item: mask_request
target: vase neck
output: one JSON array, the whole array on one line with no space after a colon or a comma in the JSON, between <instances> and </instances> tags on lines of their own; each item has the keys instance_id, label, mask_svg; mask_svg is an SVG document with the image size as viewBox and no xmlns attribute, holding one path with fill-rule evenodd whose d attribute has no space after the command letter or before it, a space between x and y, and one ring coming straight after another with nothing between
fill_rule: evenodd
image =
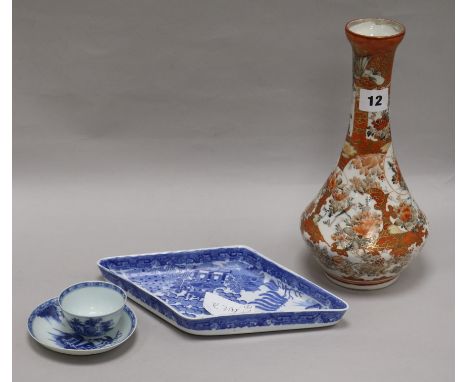
<instances>
[{"instance_id":1,"label":"vase neck","mask_svg":"<svg viewBox=\"0 0 468 382\"><path fill-rule=\"evenodd\" d=\"M341 162L345 162L355 155L380 154L385 154L390 146L391 142L390 117L389 113L390 97L390 88L395 51L404 34L404 28L398 24L393 25L391 21L385 20L385 24L379 24L379 19L365 19L347 23L346 34L353 48L353 101L348 132L342 155ZM370 22L374 23L370 26L383 28L376 31L365 24Z\"/></svg>"},{"instance_id":2,"label":"vase neck","mask_svg":"<svg viewBox=\"0 0 468 382\"><path fill-rule=\"evenodd\" d=\"M380 153L383 147L391 142L390 113L390 94L391 78L394 52L369 55L361 55L355 51L353 53L353 70L352 105L348 133L349 143L353 143L360 154Z\"/></svg>"}]
</instances>

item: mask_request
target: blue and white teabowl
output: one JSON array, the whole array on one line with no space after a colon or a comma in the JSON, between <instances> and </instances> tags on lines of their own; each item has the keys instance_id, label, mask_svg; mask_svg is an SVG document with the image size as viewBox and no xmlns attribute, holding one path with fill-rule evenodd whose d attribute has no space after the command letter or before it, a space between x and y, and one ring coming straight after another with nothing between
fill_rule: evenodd
<instances>
[{"instance_id":1,"label":"blue and white teabowl","mask_svg":"<svg viewBox=\"0 0 468 382\"><path fill-rule=\"evenodd\" d=\"M101 336L97 337L87 337L77 333L72 329L64 316L57 297L40 304L31 314L28 320L28 331L33 338L42 345L51 350L62 353L74 355L88 355L100 353L111 350L125 342L133 333L137 324L136 316L129 306L125 306L121 317L115 327Z\"/></svg>"},{"instance_id":2,"label":"blue and white teabowl","mask_svg":"<svg viewBox=\"0 0 468 382\"><path fill-rule=\"evenodd\" d=\"M130 298L182 330L193 334L207 335L233 334L328 326L336 324L343 316L349 307L347 303L329 292L251 249L244 246L234 246L171 252L145 254L104 258L98 261L98 265L104 277L124 289Z\"/></svg>"},{"instance_id":3,"label":"blue and white teabowl","mask_svg":"<svg viewBox=\"0 0 468 382\"><path fill-rule=\"evenodd\" d=\"M112 283L100 281L86 281L71 285L61 292L58 298L58 301L63 314L68 323L77 334L88 337L95 337L102 336L113 329L118 323L122 315L126 300L126 294L122 289Z\"/></svg>"}]
</instances>

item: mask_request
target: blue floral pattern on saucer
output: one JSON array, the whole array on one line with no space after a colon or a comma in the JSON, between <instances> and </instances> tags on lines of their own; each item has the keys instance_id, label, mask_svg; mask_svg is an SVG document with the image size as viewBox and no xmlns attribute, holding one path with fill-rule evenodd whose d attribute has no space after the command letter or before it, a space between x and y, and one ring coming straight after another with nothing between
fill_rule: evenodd
<instances>
[{"instance_id":1,"label":"blue floral pattern on saucer","mask_svg":"<svg viewBox=\"0 0 468 382\"><path fill-rule=\"evenodd\" d=\"M113 330L109 331L106 335L98 337L88 337L75 333L65 319L58 303L58 298L53 298L38 306L31 314L28 320L28 331L34 339L44 346L52 350L63 353L79 355L94 354L110 350L121 344L133 334L137 324L136 316L128 306L124 306L124 311L122 317Z\"/></svg>"}]
</instances>

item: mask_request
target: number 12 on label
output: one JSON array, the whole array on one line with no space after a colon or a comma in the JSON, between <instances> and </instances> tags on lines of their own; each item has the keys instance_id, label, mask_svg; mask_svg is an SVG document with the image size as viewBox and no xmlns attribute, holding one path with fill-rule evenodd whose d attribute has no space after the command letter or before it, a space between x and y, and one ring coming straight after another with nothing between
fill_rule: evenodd
<instances>
[{"instance_id":1,"label":"number 12 on label","mask_svg":"<svg viewBox=\"0 0 468 382\"><path fill-rule=\"evenodd\" d=\"M360 89L359 108L360 110L370 112L374 112L386 110L388 107L388 88L378 90L374 90Z\"/></svg>"},{"instance_id":2,"label":"number 12 on label","mask_svg":"<svg viewBox=\"0 0 468 382\"><path fill-rule=\"evenodd\" d=\"M380 95L377 95L375 98L376 99L375 104L375 106L381 106L382 104L382 98L384 98ZM374 96L370 96L368 97L367 97L369 101L369 106L374 106L374 100Z\"/></svg>"}]
</instances>

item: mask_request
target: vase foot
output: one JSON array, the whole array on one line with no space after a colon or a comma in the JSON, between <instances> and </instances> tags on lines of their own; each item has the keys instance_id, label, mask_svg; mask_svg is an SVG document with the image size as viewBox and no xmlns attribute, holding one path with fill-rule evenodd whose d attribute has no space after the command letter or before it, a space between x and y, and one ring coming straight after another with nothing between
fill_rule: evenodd
<instances>
[{"instance_id":1,"label":"vase foot","mask_svg":"<svg viewBox=\"0 0 468 382\"><path fill-rule=\"evenodd\" d=\"M325 274L329 280L336 284L346 288L358 290L372 290L384 288L394 283L398 279L399 275L393 277L383 278L379 280L371 280L367 281L361 280L353 280L347 279L337 278L327 273Z\"/></svg>"}]
</instances>

